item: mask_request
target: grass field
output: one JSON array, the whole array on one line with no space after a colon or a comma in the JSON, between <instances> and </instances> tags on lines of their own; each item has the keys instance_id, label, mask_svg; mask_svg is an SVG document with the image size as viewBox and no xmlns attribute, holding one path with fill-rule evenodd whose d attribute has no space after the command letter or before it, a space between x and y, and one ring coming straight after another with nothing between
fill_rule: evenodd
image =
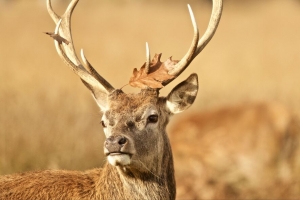
<instances>
[{"instance_id":1,"label":"grass field","mask_svg":"<svg viewBox=\"0 0 300 200\"><path fill-rule=\"evenodd\" d=\"M79 80L64 64L56 54L52 39L45 35L43 31L54 31L54 25L47 13L45 3L38 1L19 1L11 4L0 3L0 111L0 174L49 168L72 169L87 169L100 166L104 163L103 150L103 135L100 120L101 114L88 91ZM296 114L300 116L300 2L295 0L249 1L233 1L225 1L223 15L220 25L215 36L206 48L180 77L178 81L163 89L162 94L166 95L173 86L193 72L198 72L200 88L195 105L185 113L175 117L177 119L192 112L198 112L228 105L238 104L243 102L276 101L283 103ZM192 5L201 33L206 29L212 6L206 1L165 1L161 3L157 1L102 1L90 0L80 2L74 14L73 23L73 37L77 50L84 48L87 57L102 75L108 79L114 87L119 88L128 83L133 68L142 66L145 56L145 41L149 42L152 55L163 52L163 60L172 55L175 59L181 58L189 47L192 37L192 29L186 6L187 2ZM54 8L62 13L67 3L54 3ZM129 87L125 87L126 92L135 92Z\"/></svg>"}]
</instances>

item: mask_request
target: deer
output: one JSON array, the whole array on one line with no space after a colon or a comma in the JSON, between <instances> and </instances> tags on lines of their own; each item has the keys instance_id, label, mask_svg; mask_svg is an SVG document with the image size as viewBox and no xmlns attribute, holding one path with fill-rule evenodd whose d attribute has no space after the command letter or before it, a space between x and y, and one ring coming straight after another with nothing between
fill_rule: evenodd
<instances>
[{"instance_id":1,"label":"deer","mask_svg":"<svg viewBox=\"0 0 300 200\"><path fill-rule=\"evenodd\" d=\"M237 105L225 106L200 112L196 112L179 118L180 123L174 123L169 132L170 140L173 150L175 165L177 188L177 199L298 199L300 195L300 161L299 157L300 149L300 127L299 118L294 114L284 105L278 102L248 102ZM184 130L185 134L181 134Z\"/></svg>"},{"instance_id":2,"label":"deer","mask_svg":"<svg viewBox=\"0 0 300 200\"><path fill-rule=\"evenodd\" d=\"M47 32L54 40L55 47L59 56L72 71L77 74L86 87L91 91L92 95L103 114L101 121L105 133L104 152L107 161L102 168L98 168L85 171L47 170L19 173L0 177L0 199L165 199L176 199L176 186L172 151L166 129L170 116L182 112L191 106L195 100L198 90L198 76L194 73L173 88L166 97L159 96L159 90L177 78L189 65L192 61L204 48L212 38L218 26L222 11L222 0L213 0L212 12L208 27L204 35L200 38L195 18L190 5L188 8L194 31L191 45L182 59L177 61L170 59L164 62L160 62L160 54L156 54L151 61L148 43L146 43L146 60L140 70L134 70L130 85L141 88L140 92L127 94L120 89L116 89L97 72L86 58L82 49L81 53L82 63L78 58L73 43L71 29L71 20L72 14L79 0L72 0L63 15L56 14L51 5L51 0L47 0L47 10L56 25L54 34Z\"/></svg>"}]
</instances>

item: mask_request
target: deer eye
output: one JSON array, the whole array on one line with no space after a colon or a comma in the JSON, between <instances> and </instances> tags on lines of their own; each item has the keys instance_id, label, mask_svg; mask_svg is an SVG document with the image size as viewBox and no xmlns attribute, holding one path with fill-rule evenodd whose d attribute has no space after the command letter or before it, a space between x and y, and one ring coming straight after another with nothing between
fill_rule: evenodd
<instances>
[{"instance_id":1,"label":"deer eye","mask_svg":"<svg viewBox=\"0 0 300 200\"><path fill-rule=\"evenodd\" d=\"M107 127L104 121L102 119L101 124L103 128L106 128Z\"/></svg>"},{"instance_id":2,"label":"deer eye","mask_svg":"<svg viewBox=\"0 0 300 200\"><path fill-rule=\"evenodd\" d=\"M158 120L158 115L150 115L147 120L148 123L156 123Z\"/></svg>"}]
</instances>

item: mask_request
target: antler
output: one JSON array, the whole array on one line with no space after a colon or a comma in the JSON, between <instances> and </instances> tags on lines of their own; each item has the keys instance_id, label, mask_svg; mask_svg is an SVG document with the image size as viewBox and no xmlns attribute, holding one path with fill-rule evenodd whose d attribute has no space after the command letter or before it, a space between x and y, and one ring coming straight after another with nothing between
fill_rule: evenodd
<instances>
[{"instance_id":1,"label":"antler","mask_svg":"<svg viewBox=\"0 0 300 200\"><path fill-rule=\"evenodd\" d=\"M56 29L55 33L47 33L54 38L56 48L59 55L81 79L86 86L91 90L96 98L100 95L111 93L114 89L92 66L85 57L81 49L81 57L88 70L85 69L79 60L76 54L71 33L71 18L73 11L79 0L72 0L64 14L60 16L53 11L50 0L47 0L47 8L50 15L56 24ZM203 36L199 39L199 32L194 15L190 6L188 4L188 8L194 30L194 34L191 46L186 54L179 62L170 60L173 66L167 69L169 74L172 78L162 81L162 85L166 85L178 77L189 65L192 61L204 48L212 38L217 28L222 12L222 0L213 0L213 8L209 24L207 29ZM146 54L145 73L148 74L150 67L150 52L147 42L146 45Z\"/></svg>"},{"instance_id":2,"label":"antler","mask_svg":"<svg viewBox=\"0 0 300 200\"><path fill-rule=\"evenodd\" d=\"M203 36L199 39L199 33L198 29L193 12L190 6L191 5L188 5L188 9L190 14L191 19L194 30L194 34L191 46L186 54L168 73L170 75L174 76L174 78L168 80L163 83L163 85L166 85L172 81L180 75L189 65L194 58L201 52L211 39L213 36L218 26L221 17L222 11L222 0L213 0L213 5L212 12L209 24L207 29Z\"/></svg>"},{"instance_id":3,"label":"antler","mask_svg":"<svg viewBox=\"0 0 300 200\"><path fill-rule=\"evenodd\" d=\"M86 70L79 60L75 51L75 50L72 38L71 29L71 17L74 10L79 0L72 0L69 5L65 12L62 16L57 15L52 8L51 4L51 0L47 0L47 8L48 12L55 23L56 27L54 35L60 37L62 41L54 40L57 52L63 61L80 77L83 82L93 93L96 98L99 95L107 94L113 91L114 89L92 66L85 57L81 49L81 55L82 59L88 70Z\"/></svg>"}]
</instances>

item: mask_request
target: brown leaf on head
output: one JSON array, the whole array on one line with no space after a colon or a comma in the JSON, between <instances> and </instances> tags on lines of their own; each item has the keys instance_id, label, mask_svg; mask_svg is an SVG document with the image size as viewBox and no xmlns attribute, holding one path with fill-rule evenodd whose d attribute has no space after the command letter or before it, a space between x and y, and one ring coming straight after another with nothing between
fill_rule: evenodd
<instances>
[{"instance_id":1,"label":"brown leaf on head","mask_svg":"<svg viewBox=\"0 0 300 200\"><path fill-rule=\"evenodd\" d=\"M62 37L58 34L56 34L52 32L43 32L48 35L58 42L60 44L64 43L68 45L69 43L69 41Z\"/></svg>"},{"instance_id":2,"label":"brown leaf on head","mask_svg":"<svg viewBox=\"0 0 300 200\"><path fill-rule=\"evenodd\" d=\"M148 88L152 88L154 89L163 87L163 82L171 79L175 77L167 73L172 69L173 69L174 65L178 63L178 61L173 61L171 57L164 62L160 62L161 54L155 54L155 55L150 64L149 71L150 72L146 73L145 68L145 64L141 67L139 71L135 68L133 71L133 75L130 79L129 83L132 87L136 87L144 89Z\"/></svg>"}]
</instances>

